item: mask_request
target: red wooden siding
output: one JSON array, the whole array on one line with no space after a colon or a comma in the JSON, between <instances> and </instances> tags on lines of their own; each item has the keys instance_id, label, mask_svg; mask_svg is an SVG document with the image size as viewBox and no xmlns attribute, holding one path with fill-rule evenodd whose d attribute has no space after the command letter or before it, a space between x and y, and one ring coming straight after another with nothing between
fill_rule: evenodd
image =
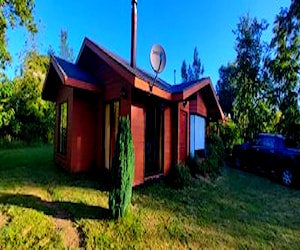
<instances>
[{"instance_id":1,"label":"red wooden siding","mask_svg":"<svg viewBox=\"0 0 300 250\"><path fill-rule=\"evenodd\" d=\"M172 163L172 133L171 114L171 109L170 107L166 107L165 109L164 116L164 175L166 175L169 173Z\"/></svg>"},{"instance_id":2,"label":"red wooden siding","mask_svg":"<svg viewBox=\"0 0 300 250\"><path fill-rule=\"evenodd\" d=\"M179 162L181 163L185 162L187 154L187 112L180 110L180 120L179 139L180 137L179 144Z\"/></svg>"},{"instance_id":3,"label":"red wooden siding","mask_svg":"<svg viewBox=\"0 0 300 250\"><path fill-rule=\"evenodd\" d=\"M120 107L120 115L123 116L129 116L130 119L131 115L131 106L132 102L131 98L132 94L132 89L130 85L128 84L123 84L121 88L123 87L124 88L126 93L126 97L125 98L121 98Z\"/></svg>"},{"instance_id":4,"label":"red wooden siding","mask_svg":"<svg viewBox=\"0 0 300 250\"><path fill-rule=\"evenodd\" d=\"M71 134L73 111L73 88L68 87L59 85L56 101L56 112L55 127L54 142L55 162L59 165L69 170L70 170L71 161L71 157L72 151L71 153L72 145L72 132ZM58 152L58 146L59 118L59 105L64 102L67 102L67 146L66 155L59 153Z\"/></svg>"},{"instance_id":5,"label":"red wooden siding","mask_svg":"<svg viewBox=\"0 0 300 250\"><path fill-rule=\"evenodd\" d=\"M72 147L71 170L73 172L78 172L87 171L96 159L95 160L96 132L96 122L97 116L96 103L95 96L84 91L74 91L74 96L73 109L74 115L72 121Z\"/></svg>"},{"instance_id":6,"label":"red wooden siding","mask_svg":"<svg viewBox=\"0 0 300 250\"><path fill-rule=\"evenodd\" d=\"M190 101L190 112L193 113L198 114L202 116L207 117L207 108L204 101L201 93L199 92L198 92L194 95L196 95L194 99Z\"/></svg>"},{"instance_id":7,"label":"red wooden siding","mask_svg":"<svg viewBox=\"0 0 300 250\"><path fill-rule=\"evenodd\" d=\"M135 155L134 181L133 185L137 185L143 183L144 181L144 172L145 160L144 156L145 152L145 112L143 108L141 107L133 106L132 104L131 109L131 127L134 147Z\"/></svg>"},{"instance_id":8,"label":"red wooden siding","mask_svg":"<svg viewBox=\"0 0 300 250\"><path fill-rule=\"evenodd\" d=\"M97 104L97 116L96 121L97 119L96 126L96 144L95 142L96 147L95 152L96 156L96 164L98 169L100 169L103 163L103 142L104 138L103 133L104 120L103 122L104 114L104 108L102 99L98 99Z\"/></svg>"}]
</instances>

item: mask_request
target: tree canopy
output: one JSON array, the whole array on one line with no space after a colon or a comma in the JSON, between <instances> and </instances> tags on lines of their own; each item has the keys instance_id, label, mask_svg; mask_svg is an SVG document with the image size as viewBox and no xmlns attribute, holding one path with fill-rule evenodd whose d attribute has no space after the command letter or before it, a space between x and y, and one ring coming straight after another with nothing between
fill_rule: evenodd
<instances>
[{"instance_id":1,"label":"tree canopy","mask_svg":"<svg viewBox=\"0 0 300 250\"><path fill-rule=\"evenodd\" d=\"M220 78L217 84L217 93L219 97L220 103L225 113L232 114L232 117L238 128L242 138L247 139L252 138L257 132L273 132L280 133L287 136L292 137L300 142L300 120L299 99L300 51L300 3L296 0L292 0L289 8L282 9L276 17L273 26L273 39L268 43L261 40L262 35L267 27L266 21L260 21L247 15L241 18L234 32L236 39L235 47L236 53L236 57L233 62L221 67L219 71Z\"/></svg>"},{"instance_id":2,"label":"tree canopy","mask_svg":"<svg viewBox=\"0 0 300 250\"><path fill-rule=\"evenodd\" d=\"M0 8L1 15L0 13L0 69L4 69L11 60L11 56L7 48L6 32L9 26L13 28L19 25L24 26L29 32L33 33L37 33L37 27L34 21L33 14L34 4L34 0L23 0L15 1L17 0L9 1L5 1L1 0L0 3L1 10Z\"/></svg>"},{"instance_id":3,"label":"tree canopy","mask_svg":"<svg viewBox=\"0 0 300 250\"><path fill-rule=\"evenodd\" d=\"M188 68L185 60L183 60L181 70L181 74L182 82L187 82L191 81L198 80L200 79L204 72L204 67L201 62L197 48L198 47L195 47L193 57L193 61L192 65L189 64Z\"/></svg>"}]
</instances>

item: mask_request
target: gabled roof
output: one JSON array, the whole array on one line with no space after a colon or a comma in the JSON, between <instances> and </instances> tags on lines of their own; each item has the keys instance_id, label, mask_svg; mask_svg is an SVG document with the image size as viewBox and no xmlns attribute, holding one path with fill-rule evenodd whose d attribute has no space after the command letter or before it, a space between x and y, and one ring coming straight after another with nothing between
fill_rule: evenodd
<instances>
[{"instance_id":1,"label":"gabled roof","mask_svg":"<svg viewBox=\"0 0 300 250\"><path fill-rule=\"evenodd\" d=\"M50 58L50 63L48 69L47 75L43 86L42 95L43 99L54 101L53 93L55 93L54 89L50 89L52 84L52 88L56 88L58 87L57 83L53 82L51 83L50 79L54 77L58 77L63 85L66 85L72 87L83 89L90 91L97 92L101 92L101 91L97 84L97 80L87 72L86 72L75 64L72 63L55 56L51 55Z\"/></svg>"},{"instance_id":2,"label":"gabled roof","mask_svg":"<svg viewBox=\"0 0 300 250\"><path fill-rule=\"evenodd\" d=\"M79 81L83 82L87 84L96 85L97 82L95 78L88 73L86 72L75 64L72 63L55 56L52 57L54 62L64 76L65 81L69 82L68 81L68 79L75 79L78 81Z\"/></svg>"},{"instance_id":3,"label":"gabled roof","mask_svg":"<svg viewBox=\"0 0 300 250\"><path fill-rule=\"evenodd\" d=\"M174 85L168 83L162 79L138 67L135 68L131 67L130 63L126 60L105 48L95 43L91 40L87 38L85 38L81 49L77 59L77 63L79 61L82 51L85 46L92 47L96 48L97 52L101 52L104 53L125 70L144 81L153 83L156 86L170 93L178 93L182 91L190 88L202 82L205 78L200 79L195 81L192 81Z\"/></svg>"},{"instance_id":4,"label":"gabled roof","mask_svg":"<svg viewBox=\"0 0 300 250\"><path fill-rule=\"evenodd\" d=\"M100 85L94 77L79 66L80 65L79 61L86 48L90 49L98 57L107 64L107 66L111 68L135 87L144 91L149 91L149 85L153 85L152 94L170 101L181 101L186 100L204 87L209 93L219 111L221 117L223 117L223 113L217 99L216 94L212 85L210 78L203 78L199 80L174 85L168 83L162 79L137 67L135 68L131 67L130 63L112 52L93 42L93 41L85 37L75 64L66 61L57 57L52 56L48 74L50 74L53 67L59 76L63 84L88 90L100 92ZM44 86L45 88L48 75L47 77Z\"/></svg>"}]
</instances>

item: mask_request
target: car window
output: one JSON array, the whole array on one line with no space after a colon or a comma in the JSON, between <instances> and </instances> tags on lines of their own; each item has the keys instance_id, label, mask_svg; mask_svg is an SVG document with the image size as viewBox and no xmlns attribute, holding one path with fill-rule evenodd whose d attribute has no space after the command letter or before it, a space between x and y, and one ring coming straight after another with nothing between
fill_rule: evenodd
<instances>
[{"instance_id":1,"label":"car window","mask_svg":"<svg viewBox=\"0 0 300 250\"><path fill-rule=\"evenodd\" d=\"M258 146L266 147L270 148L274 148L275 141L273 137L264 136L260 136L262 137L258 137L255 141L255 144Z\"/></svg>"},{"instance_id":2,"label":"car window","mask_svg":"<svg viewBox=\"0 0 300 250\"><path fill-rule=\"evenodd\" d=\"M295 142L296 141L290 138L286 138L284 141L285 146L289 148L297 148L297 143Z\"/></svg>"}]
</instances>

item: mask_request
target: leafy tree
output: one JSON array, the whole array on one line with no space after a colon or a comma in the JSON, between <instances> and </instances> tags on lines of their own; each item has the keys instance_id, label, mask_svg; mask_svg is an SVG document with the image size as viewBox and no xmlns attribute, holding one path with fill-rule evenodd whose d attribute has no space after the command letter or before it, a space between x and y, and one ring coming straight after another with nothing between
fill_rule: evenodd
<instances>
[{"instance_id":1,"label":"leafy tree","mask_svg":"<svg viewBox=\"0 0 300 250\"><path fill-rule=\"evenodd\" d=\"M66 30L61 30L60 37L60 48L59 54L62 59L72 62L73 60L74 62L73 49L69 47L68 40L68 34Z\"/></svg>"},{"instance_id":2,"label":"leafy tree","mask_svg":"<svg viewBox=\"0 0 300 250\"><path fill-rule=\"evenodd\" d=\"M185 59L182 64L181 70L181 74L182 82L186 82L198 80L200 79L204 72L204 67L201 62L198 52L197 47L195 47L194 51L193 60L193 64L187 67L187 65Z\"/></svg>"},{"instance_id":3,"label":"leafy tree","mask_svg":"<svg viewBox=\"0 0 300 250\"><path fill-rule=\"evenodd\" d=\"M34 7L34 0L20 0L18 1L0 1L0 8L1 6L0 15L0 69L4 69L11 60L11 57L7 49L7 45L6 32L8 27L14 28L18 24L25 27L29 32L33 33L37 33L37 27L34 22L33 15L32 15Z\"/></svg>"},{"instance_id":4,"label":"leafy tree","mask_svg":"<svg viewBox=\"0 0 300 250\"><path fill-rule=\"evenodd\" d=\"M115 218L124 217L126 213L131 202L132 190L133 179L134 173L134 151L131 132L130 125L129 117L121 117L119 121L118 127L118 131L115 149L115 154L113 158L113 162L111 172L111 190L109 194L109 207L113 217Z\"/></svg>"},{"instance_id":5,"label":"leafy tree","mask_svg":"<svg viewBox=\"0 0 300 250\"><path fill-rule=\"evenodd\" d=\"M298 99L299 85L300 63L300 5L299 1L293 0L289 9L282 9L276 17L273 30L274 36L271 42L270 46L272 49L273 54L268 58L266 65L270 72L271 78L274 83L275 90L274 93L274 98L278 108L282 113L281 119L278 127L278 132L291 136L295 136L296 131L295 127L299 127L300 123L299 98Z\"/></svg>"},{"instance_id":6,"label":"leafy tree","mask_svg":"<svg viewBox=\"0 0 300 250\"><path fill-rule=\"evenodd\" d=\"M53 137L54 125L54 104L46 101L42 100L41 95L42 88L46 73L49 60L48 56L39 55L36 51L30 51L26 56L22 68L22 75L14 79L14 83L13 90L14 94L11 102L14 107L15 113L15 120L13 124L14 128L14 136L22 140L29 142L35 140L41 140L45 142L51 141Z\"/></svg>"},{"instance_id":7,"label":"leafy tree","mask_svg":"<svg viewBox=\"0 0 300 250\"><path fill-rule=\"evenodd\" d=\"M234 120L238 123L242 136L247 139L252 139L254 135L265 130L271 115L270 110L270 103L265 94L266 89L269 87L267 82L264 81L262 67L264 48L263 44L261 41L262 32L268 27L265 21L259 22L256 18L252 19L248 15L241 18L234 33L236 36L236 44L235 49L237 53L236 64L237 73L235 79L236 93L233 105Z\"/></svg>"},{"instance_id":8,"label":"leafy tree","mask_svg":"<svg viewBox=\"0 0 300 250\"><path fill-rule=\"evenodd\" d=\"M5 135L5 128L7 128L15 116L15 112L10 102L13 94L12 85L13 84L7 83L2 83L4 84L0 84L0 134L1 136Z\"/></svg>"},{"instance_id":9,"label":"leafy tree","mask_svg":"<svg viewBox=\"0 0 300 250\"><path fill-rule=\"evenodd\" d=\"M219 70L219 79L216 86L216 91L219 98L219 102L225 114L229 115L229 114L233 115L233 105L235 97L236 91L236 84L235 80L237 74L236 65L232 63L230 63L226 66L222 66Z\"/></svg>"}]
</instances>

